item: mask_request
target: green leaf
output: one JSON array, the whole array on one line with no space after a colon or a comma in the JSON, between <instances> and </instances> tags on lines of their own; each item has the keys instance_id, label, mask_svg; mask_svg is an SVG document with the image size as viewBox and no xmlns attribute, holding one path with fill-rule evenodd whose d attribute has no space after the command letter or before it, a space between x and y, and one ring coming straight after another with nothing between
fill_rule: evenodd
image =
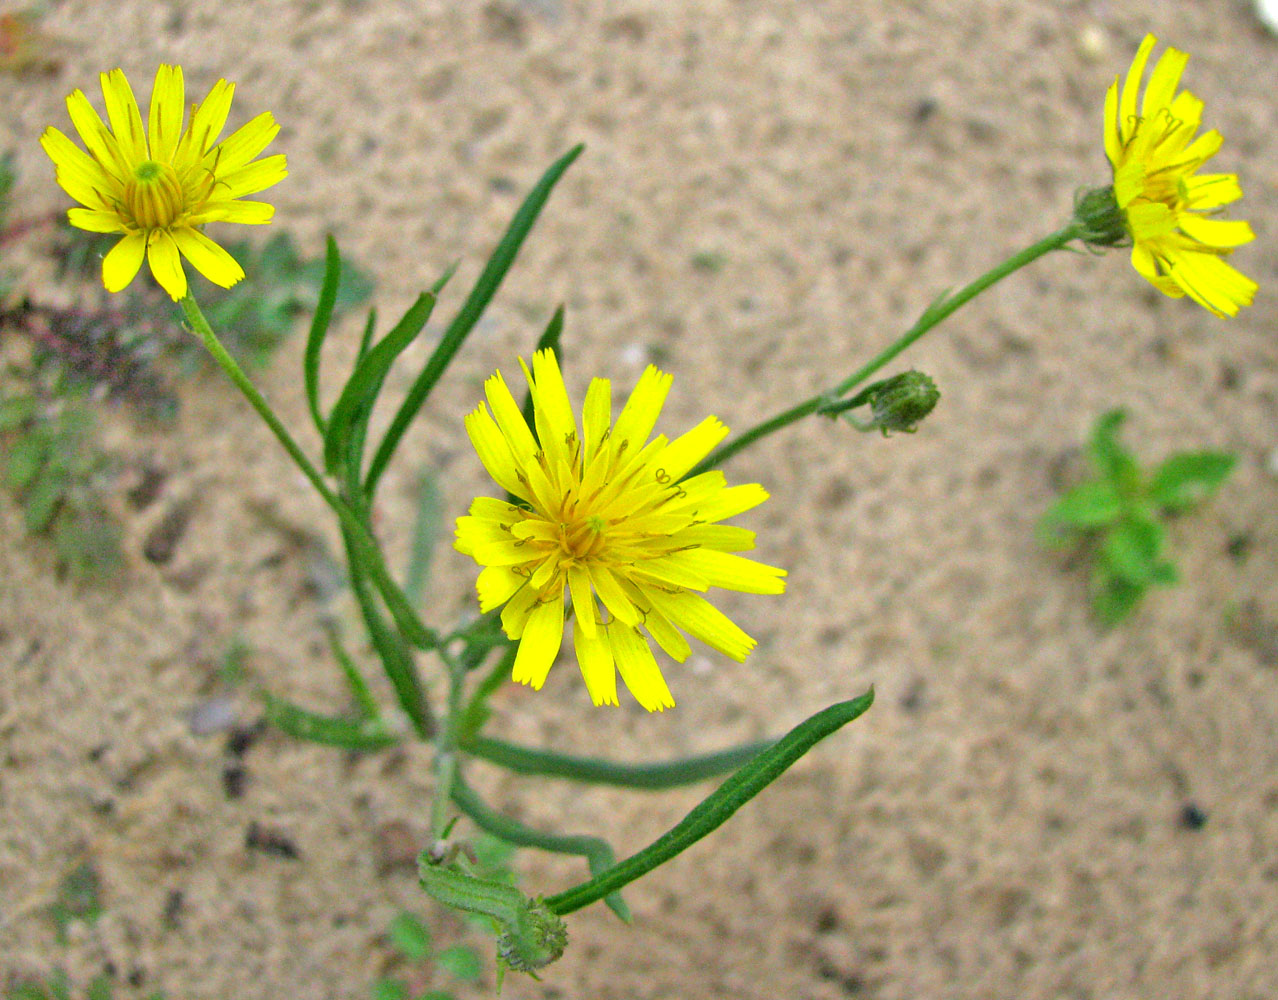
<instances>
[{"instance_id":1,"label":"green leaf","mask_svg":"<svg viewBox=\"0 0 1278 1000\"><path fill-rule=\"evenodd\" d=\"M575 911L612 893L676 856L717 828L747 802L780 776L818 742L864 713L873 703L874 693L872 688L859 698L837 703L808 718L740 769L698 805L677 825L646 848L586 882L544 900L552 911L561 915Z\"/></svg>"},{"instance_id":2,"label":"green leaf","mask_svg":"<svg viewBox=\"0 0 1278 1000\"><path fill-rule=\"evenodd\" d=\"M16 429L34 417L36 413L37 399L27 394L0 399L0 432L5 432Z\"/></svg>"},{"instance_id":3,"label":"green leaf","mask_svg":"<svg viewBox=\"0 0 1278 1000\"><path fill-rule=\"evenodd\" d=\"M24 982L10 989L6 996L6 1000L50 1000L50 995L39 983Z\"/></svg>"},{"instance_id":4,"label":"green leaf","mask_svg":"<svg viewBox=\"0 0 1278 1000\"><path fill-rule=\"evenodd\" d=\"M407 1000L409 994L408 985L401 980L385 977L374 982L372 986L371 995L372 1000Z\"/></svg>"},{"instance_id":5,"label":"green leaf","mask_svg":"<svg viewBox=\"0 0 1278 1000\"><path fill-rule=\"evenodd\" d=\"M1066 524L1083 528L1097 528L1113 522L1123 512L1124 500L1110 480L1095 480L1080 484L1063 495L1044 515L1044 521L1050 524Z\"/></svg>"},{"instance_id":6,"label":"green leaf","mask_svg":"<svg viewBox=\"0 0 1278 1000\"><path fill-rule=\"evenodd\" d=\"M1111 481L1120 492L1129 493L1137 488L1139 481L1139 468L1135 458L1118 440L1118 432L1128 416L1124 409L1114 409L1103 414L1098 419L1094 427L1090 444L1090 452L1095 465L1103 476Z\"/></svg>"},{"instance_id":7,"label":"green leaf","mask_svg":"<svg viewBox=\"0 0 1278 1000\"><path fill-rule=\"evenodd\" d=\"M1107 570L1113 575L1137 585L1149 585L1153 580L1164 538L1164 529L1155 521L1143 518L1128 517L1107 534L1100 548L1100 555Z\"/></svg>"},{"instance_id":8,"label":"green leaf","mask_svg":"<svg viewBox=\"0 0 1278 1000\"><path fill-rule=\"evenodd\" d=\"M69 480L66 471L58 461L51 460L43 469L39 477L26 493L23 499L25 527L30 534L38 534L46 530L52 522L66 496Z\"/></svg>"},{"instance_id":9,"label":"green leaf","mask_svg":"<svg viewBox=\"0 0 1278 1000\"><path fill-rule=\"evenodd\" d=\"M1102 565L1097 565L1092 588L1092 602L1093 612L1099 621L1106 626L1113 626L1118 624L1129 616L1147 591L1147 587L1107 573Z\"/></svg>"},{"instance_id":10,"label":"green leaf","mask_svg":"<svg viewBox=\"0 0 1278 1000\"><path fill-rule=\"evenodd\" d=\"M443 336L394 417L370 464L365 483L366 492L371 497L401 438L494 296L555 185L562 175L585 147L577 145L552 165L534 187L516 213L458 314L446 329Z\"/></svg>"},{"instance_id":11,"label":"green leaf","mask_svg":"<svg viewBox=\"0 0 1278 1000\"><path fill-rule=\"evenodd\" d=\"M347 458L347 447L360 422L365 421L385 377L396 358L421 331L433 310L436 300L430 293L423 293L409 309L399 323L360 361L331 413L325 437L325 464L329 474L337 474Z\"/></svg>"},{"instance_id":12,"label":"green leaf","mask_svg":"<svg viewBox=\"0 0 1278 1000\"><path fill-rule=\"evenodd\" d=\"M431 937L429 929L419 918L405 910L396 915L388 929L388 934L393 944L403 956L411 961L423 961L431 955Z\"/></svg>"},{"instance_id":13,"label":"green leaf","mask_svg":"<svg viewBox=\"0 0 1278 1000\"><path fill-rule=\"evenodd\" d=\"M1187 510L1211 496L1229 475L1236 463L1236 455L1220 452L1203 451L1176 454L1165 460L1154 472L1150 482L1149 493L1152 499L1165 510L1176 512Z\"/></svg>"},{"instance_id":14,"label":"green leaf","mask_svg":"<svg viewBox=\"0 0 1278 1000\"><path fill-rule=\"evenodd\" d=\"M419 995L415 1000L456 1000L454 994L443 990L431 990Z\"/></svg>"},{"instance_id":15,"label":"green leaf","mask_svg":"<svg viewBox=\"0 0 1278 1000\"><path fill-rule=\"evenodd\" d=\"M475 951L467 946L458 945L445 949L435 956L435 963L454 977L466 981L474 981L479 978L481 971L481 966L479 958Z\"/></svg>"},{"instance_id":16,"label":"green leaf","mask_svg":"<svg viewBox=\"0 0 1278 1000\"><path fill-rule=\"evenodd\" d=\"M55 924L59 940L65 943L67 929L72 922L78 920L91 926L98 920L103 912L100 896L101 890L100 878L93 865L86 861L76 866L60 882L57 895L52 907L51 914Z\"/></svg>"},{"instance_id":17,"label":"green leaf","mask_svg":"<svg viewBox=\"0 0 1278 1000\"><path fill-rule=\"evenodd\" d=\"M466 738L462 745L465 752L520 774L556 777L575 781L647 790L665 789L709 779L739 768L774 744L774 740L756 741L713 753L664 762L640 764L621 763L598 758L578 757L483 736Z\"/></svg>"},{"instance_id":18,"label":"green leaf","mask_svg":"<svg viewBox=\"0 0 1278 1000\"><path fill-rule=\"evenodd\" d=\"M51 443L50 438L43 428L35 428L25 436L18 440L10 450L6 476L9 487L15 490L23 490L30 484L48 459Z\"/></svg>"},{"instance_id":19,"label":"green leaf","mask_svg":"<svg viewBox=\"0 0 1278 1000\"><path fill-rule=\"evenodd\" d=\"M329 234L326 241L326 255L324 275L317 306L309 332L304 355L303 370L308 404L315 424L321 435L326 433L326 422L320 410L319 399L319 373L321 348L327 335L337 297L341 271L341 261L335 239Z\"/></svg>"},{"instance_id":20,"label":"green leaf","mask_svg":"<svg viewBox=\"0 0 1278 1000\"><path fill-rule=\"evenodd\" d=\"M111 978L106 973L99 973L90 983L86 991L85 1000L112 1000L113 991Z\"/></svg>"},{"instance_id":21,"label":"green leaf","mask_svg":"<svg viewBox=\"0 0 1278 1000\"><path fill-rule=\"evenodd\" d=\"M373 751L384 749L400 741L398 737L386 731L384 725L375 720L327 716L312 712L263 690L260 694L265 704L267 721L288 734L302 740L354 750Z\"/></svg>"},{"instance_id":22,"label":"green leaf","mask_svg":"<svg viewBox=\"0 0 1278 1000\"><path fill-rule=\"evenodd\" d=\"M404 592L410 603L416 606L421 604L422 595L429 577L434 550L442 523L442 503L435 475L427 469L418 477L417 515L414 524L408 567L405 575Z\"/></svg>"}]
</instances>

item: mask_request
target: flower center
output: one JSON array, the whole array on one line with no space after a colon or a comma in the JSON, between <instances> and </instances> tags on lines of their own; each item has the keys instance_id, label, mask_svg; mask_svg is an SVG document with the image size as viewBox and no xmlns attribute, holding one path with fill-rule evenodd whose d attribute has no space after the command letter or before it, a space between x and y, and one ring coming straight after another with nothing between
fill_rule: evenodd
<instances>
[{"instance_id":1,"label":"flower center","mask_svg":"<svg viewBox=\"0 0 1278 1000\"><path fill-rule=\"evenodd\" d=\"M575 561L583 561L597 554L604 544L603 532L606 525L603 519L597 516L592 515L572 523L560 523L560 547L565 559Z\"/></svg>"},{"instance_id":2,"label":"flower center","mask_svg":"<svg viewBox=\"0 0 1278 1000\"><path fill-rule=\"evenodd\" d=\"M185 206L185 197L176 172L171 165L148 160L141 163L134 169L133 175L126 184L124 193L125 207L141 230L163 229L175 224L183 213Z\"/></svg>"}]
</instances>

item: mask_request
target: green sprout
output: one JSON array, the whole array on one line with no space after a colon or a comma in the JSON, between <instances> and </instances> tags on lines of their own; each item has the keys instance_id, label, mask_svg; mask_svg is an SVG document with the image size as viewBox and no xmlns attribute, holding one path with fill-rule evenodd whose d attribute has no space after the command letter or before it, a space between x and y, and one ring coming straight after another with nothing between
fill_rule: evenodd
<instances>
[{"instance_id":1,"label":"green sprout","mask_svg":"<svg viewBox=\"0 0 1278 1000\"><path fill-rule=\"evenodd\" d=\"M1066 492L1044 515L1039 525L1039 538L1052 548L1085 546L1094 559L1090 591L1094 613L1100 622L1110 627L1129 617L1151 586L1172 586L1180 579L1176 567L1164 554L1167 518L1189 511L1213 495L1234 467L1235 455L1210 451L1176 452L1147 473L1117 438L1127 413L1119 408L1102 414L1094 426L1088 450L1096 475Z\"/></svg>"}]
</instances>

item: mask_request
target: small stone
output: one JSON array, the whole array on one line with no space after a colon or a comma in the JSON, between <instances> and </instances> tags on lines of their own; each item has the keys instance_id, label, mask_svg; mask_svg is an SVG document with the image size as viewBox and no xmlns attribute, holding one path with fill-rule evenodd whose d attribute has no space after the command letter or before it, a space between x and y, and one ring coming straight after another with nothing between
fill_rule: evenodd
<instances>
[{"instance_id":1,"label":"small stone","mask_svg":"<svg viewBox=\"0 0 1278 1000\"><path fill-rule=\"evenodd\" d=\"M1109 44L1103 29L1093 23L1083 27L1079 32L1076 38L1076 47L1079 54L1084 60L1094 63L1105 59L1109 53Z\"/></svg>"},{"instance_id":2,"label":"small stone","mask_svg":"<svg viewBox=\"0 0 1278 1000\"><path fill-rule=\"evenodd\" d=\"M208 736L231 729L237 722L238 712L235 700L229 697L219 696L198 703L188 712L188 724L191 734L197 736Z\"/></svg>"}]
</instances>

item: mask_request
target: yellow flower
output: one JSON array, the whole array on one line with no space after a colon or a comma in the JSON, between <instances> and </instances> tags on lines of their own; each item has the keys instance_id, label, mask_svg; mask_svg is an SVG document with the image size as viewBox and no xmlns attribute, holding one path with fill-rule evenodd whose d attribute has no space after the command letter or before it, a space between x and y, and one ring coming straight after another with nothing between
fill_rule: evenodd
<instances>
[{"instance_id":1,"label":"yellow flower","mask_svg":"<svg viewBox=\"0 0 1278 1000\"><path fill-rule=\"evenodd\" d=\"M119 68L100 76L110 127L103 121L80 89L66 98L71 120L89 153L83 151L56 128L47 128L40 141L57 168L57 183L85 207L69 209L69 223L87 231L124 234L103 260L103 280L108 291L119 292L133 280L145 256L157 281L175 300L184 297L188 288L180 254L213 283L227 288L245 275L228 252L201 232L206 222L268 223L273 215L272 205L241 199L275 185L287 175L283 154L254 161L280 130L270 113L261 114L218 144L229 110L235 85L219 79L203 102L195 106L184 130L184 87L181 67L160 65L153 86L147 131L126 76Z\"/></svg>"},{"instance_id":2,"label":"yellow flower","mask_svg":"<svg viewBox=\"0 0 1278 1000\"><path fill-rule=\"evenodd\" d=\"M540 689L561 647L565 622L565 592L570 597L576 658L594 704L617 704L616 671L642 706L652 712L675 705L648 642L649 637L676 661L683 662L692 650L680 630L738 661L744 660L756 642L699 594L714 586L752 593L781 594L786 572L734 554L754 547L754 532L719 522L763 503L768 494L757 484L728 487L720 470L682 478L728 434L727 428L712 416L671 442L662 434L649 441L672 379L650 365L613 424L609 380L594 378L588 388L579 429L554 353L543 350L534 355L532 371L520 360L532 395L535 433L530 429L499 371L485 383L487 401L466 417L467 432L489 474L515 501L480 497L457 523L455 548L483 565L477 587L482 612L505 605L501 618L506 635L519 641L512 679Z\"/></svg>"},{"instance_id":3,"label":"yellow flower","mask_svg":"<svg viewBox=\"0 0 1278 1000\"><path fill-rule=\"evenodd\" d=\"M1234 316L1242 305L1250 305L1258 286L1222 259L1255 236L1247 222L1212 218L1213 211L1242 197L1236 175L1195 173L1221 147L1222 137L1214 129L1196 138L1204 103L1187 91L1175 92L1189 55L1169 47L1156 62L1137 111L1138 92L1155 37L1147 34L1139 48L1120 91L1117 77L1106 94L1104 138L1106 153L1113 168L1115 200L1124 213L1133 243L1132 262L1137 271L1164 293L1177 298L1187 294L1217 316Z\"/></svg>"}]
</instances>

